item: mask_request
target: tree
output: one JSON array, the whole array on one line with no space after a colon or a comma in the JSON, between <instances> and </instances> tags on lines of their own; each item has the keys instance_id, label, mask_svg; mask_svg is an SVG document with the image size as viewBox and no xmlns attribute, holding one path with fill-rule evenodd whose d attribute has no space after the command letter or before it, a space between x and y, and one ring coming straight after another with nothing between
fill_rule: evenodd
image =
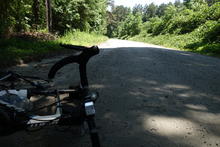
<instances>
[{"instance_id":1,"label":"tree","mask_svg":"<svg viewBox=\"0 0 220 147\"><path fill-rule=\"evenodd\" d=\"M63 33L68 29L78 29L82 31L94 31L98 33L106 33L106 18L107 2L109 1L113 2L113 0L90 0L92 1L86 0L0 0L0 35L6 34L10 34L10 32L28 31L32 29L43 29L47 28L51 32L52 30ZM54 17L52 19L52 12Z\"/></svg>"},{"instance_id":2,"label":"tree","mask_svg":"<svg viewBox=\"0 0 220 147\"><path fill-rule=\"evenodd\" d=\"M35 30L36 29L38 29L38 26L40 22L39 23L40 17L39 19L40 13L40 0L33 0L32 11L34 18L33 16L34 21L33 19L34 23Z\"/></svg>"},{"instance_id":3,"label":"tree","mask_svg":"<svg viewBox=\"0 0 220 147\"><path fill-rule=\"evenodd\" d=\"M125 39L125 38L134 36L140 33L141 29L142 22L142 18L140 13L138 13L134 15L133 14L129 14L126 19L122 22L120 24L118 28L118 37Z\"/></svg>"},{"instance_id":4,"label":"tree","mask_svg":"<svg viewBox=\"0 0 220 147\"><path fill-rule=\"evenodd\" d=\"M116 28L118 27L114 24L116 24L114 20L113 14L112 13L108 11L107 14L107 30L106 35L109 37L113 37L114 36L113 33L115 29Z\"/></svg>"},{"instance_id":5,"label":"tree","mask_svg":"<svg viewBox=\"0 0 220 147\"><path fill-rule=\"evenodd\" d=\"M130 8L126 7L125 7L121 5L121 6L114 7L116 8L112 11L113 17L114 15L114 20L118 22L120 22L126 19L126 18L131 12Z\"/></svg>"},{"instance_id":6,"label":"tree","mask_svg":"<svg viewBox=\"0 0 220 147\"><path fill-rule=\"evenodd\" d=\"M14 18L11 17L12 9L12 7L11 7L13 3L14 0L1 0L0 3L0 21L1 19L0 24L0 35L3 37L8 37L8 35L9 35L12 24L14 24Z\"/></svg>"},{"instance_id":7,"label":"tree","mask_svg":"<svg viewBox=\"0 0 220 147\"><path fill-rule=\"evenodd\" d=\"M143 6L140 4L137 5L137 4L133 7L132 12L134 16L136 14L139 13L142 15L143 11Z\"/></svg>"},{"instance_id":8,"label":"tree","mask_svg":"<svg viewBox=\"0 0 220 147\"><path fill-rule=\"evenodd\" d=\"M105 33L106 31L106 15L107 4L107 0L91 0L93 1L85 0L79 0L75 1L71 0L54 0L53 8L53 12L55 17L53 17L53 26L54 28L62 33L67 29L78 29L81 31L86 31L91 32L89 31L94 31L98 33Z\"/></svg>"},{"instance_id":9,"label":"tree","mask_svg":"<svg viewBox=\"0 0 220 147\"><path fill-rule=\"evenodd\" d=\"M216 3L216 2L220 2L219 0L205 0L208 4L210 6Z\"/></svg>"},{"instance_id":10,"label":"tree","mask_svg":"<svg viewBox=\"0 0 220 147\"><path fill-rule=\"evenodd\" d=\"M165 11L167 7L167 5L163 3L164 4L159 5L158 9L157 10L156 15L160 17L165 15Z\"/></svg>"},{"instance_id":11,"label":"tree","mask_svg":"<svg viewBox=\"0 0 220 147\"><path fill-rule=\"evenodd\" d=\"M197 7L199 6L197 5L206 4L206 1L204 0L183 0L183 4L189 9L192 9L193 7ZM196 5L198 6L195 6Z\"/></svg>"},{"instance_id":12,"label":"tree","mask_svg":"<svg viewBox=\"0 0 220 147\"><path fill-rule=\"evenodd\" d=\"M149 4L151 5L146 6L145 11L143 15L144 15L143 18L144 21L146 21L153 17L155 17L157 12L158 6L153 3Z\"/></svg>"},{"instance_id":13,"label":"tree","mask_svg":"<svg viewBox=\"0 0 220 147\"><path fill-rule=\"evenodd\" d=\"M10 34L14 32L18 32L30 30L31 26L32 23L33 25L33 11L32 7L33 5L33 1L27 0L18 0L20 1L14 0L1 0L0 3L0 35L6 37L4 36L9 36Z\"/></svg>"},{"instance_id":14,"label":"tree","mask_svg":"<svg viewBox=\"0 0 220 147\"><path fill-rule=\"evenodd\" d=\"M114 10L115 5L114 4L114 0L107 0L107 5L110 6L112 12L113 8Z\"/></svg>"},{"instance_id":15,"label":"tree","mask_svg":"<svg viewBox=\"0 0 220 147\"><path fill-rule=\"evenodd\" d=\"M183 0L183 4L188 8L190 7L190 4L191 0Z\"/></svg>"},{"instance_id":16,"label":"tree","mask_svg":"<svg viewBox=\"0 0 220 147\"><path fill-rule=\"evenodd\" d=\"M52 14L51 1L49 0L45 0L46 12L46 19L47 29L50 33L52 30Z\"/></svg>"},{"instance_id":17,"label":"tree","mask_svg":"<svg viewBox=\"0 0 220 147\"><path fill-rule=\"evenodd\" d=\"M143 8L143 10L142 21L145 22L147 21L147 17L146 12L147 14L148 5L146 4Z\"/></svg>"},{"instance_id":18,"label":"tree","mask_svg":"<svg viewBox=\"0 0 220 147\"><path fill-rule=\"evenodd\" d=\"M110 13L108 13L108 17L107 20L108 18L107 31L107 36L111 37L115 37L118 36L118 29L119 31L118 27L121 22L124 21L131 12L130 8L125 7L121 5L122 6L118 6L114 7L113 11Z\"/></svg>"},{"instance_id":19,"label":"tree","mask_svg":"<svg viewBox=\"0 0 220 147\"><path fill-rule=\"evenodd\" d=\"M180 0L176 0L174 3L175 7L179 8L184 6L183 5Z\"/></svg>"}]
</instances>

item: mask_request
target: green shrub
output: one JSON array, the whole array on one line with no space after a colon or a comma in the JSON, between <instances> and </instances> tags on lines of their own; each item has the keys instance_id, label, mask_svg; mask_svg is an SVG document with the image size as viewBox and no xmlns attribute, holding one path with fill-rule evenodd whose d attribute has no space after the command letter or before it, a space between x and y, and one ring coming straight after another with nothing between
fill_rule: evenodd
<instances>
[{"instance_id":1,"label":"green shrub","mask_svg":"<svg viewBox=\"0 0 220 147\"><path fill-rule=\"evenodd\" d=\"M202 46L196 50L198 52L203 54L212 55L220 57L220 43L215 43L217 44L207 44L203 46Z\"/></svg>"},{"instance_id":2,"label":"green shrub","mask_svg":"<svg viewBox=\"0 0 220 147\"><path fill-rule=\"evenodd\" d=\"M106 41L108 38L107 37L100 34L95 33L93 32L94 33L89 33L78 31L73 30L71 31L72 30L68 31L63 35L65 36L60 37L57 41L60 43L72 44L77 45L81 45L88 46L93 45Z\"/></svg>"},{"instance_id":3,"label":"green shrub","mask_svg":"<svg viewBox=\"0 0 220 147\"><path fill-rule=\"evenodd\" d=\"M208 32L206 33L204 37L204 41L211 43L213 42L216 43L220 43L220 23L218 23L220 22L216 23L216 25L212 25Z\"/></svg>"},{"instance_id":4,"label":"green shrub","mask_svg":"<svg viewBox=\"0 0 220 147\"><path fill-rule=\"evenodd\" d=\"M141 31L141 27L142 21L141 16L138 12L136 15L131 15L133 14L128 15L128 16L123 22L122 21L118 27L118 37L123 39L129 37L134 36L140 33Z\"/></svg>"},{"instance_id":5,"label":"green shrub","mask_svg":"<svg viewBox=\"0 0 220 147\"><path fill-rule=\"evenodd\" d=\"M202 25L201 25L192 32L193 35L199 37L200 38L204 38L205 37L207 33L211 33L213 29L214 29L217 24L218 26L218 22L217 21L209 20L207 21ZM211 37L211 34L210 35Z\"/></svg>"},{"instance_id":6,"label":"green shrub","mask_svg":"<svg viewBox=\"0 0 220 147\"><path fill-rule=\"evenodd\" d=\"M208 15L208 19L211 20L219 20L220 18L220 2L218 2L214 4L210 7L209 6Z\"/></svg>"}]
</instances>

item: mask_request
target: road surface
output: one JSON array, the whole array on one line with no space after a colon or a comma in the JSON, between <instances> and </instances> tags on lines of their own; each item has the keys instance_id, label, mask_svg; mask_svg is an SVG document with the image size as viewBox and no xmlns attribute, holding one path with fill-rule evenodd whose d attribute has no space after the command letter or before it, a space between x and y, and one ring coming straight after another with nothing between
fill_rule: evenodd
<instances>
[{"instance_id":1,"label":"road surface","mask_svg":"<svg viewBox=\"0 0 220 147\"><path fill-rule=\"evenodd\" d=\"M96 104L97 114L97 123L100 134L101 143L103 147L201 147L205 147L209 146L216 147L220 146L220 59L177 50L164 48L159 46L151 45L138 42L111 39L99 46L102 49L100 55L91 59L88 65L88 73L90 84L92 89L99 91L100 97ZM21 147L25 146L36 147L88 147L90 142L88 135L82 137L78 133L71 130L62 132L54 128L49 128L33 133L19 132L7 137L0 138L0 146ZM45 60L39 63L32 63L12 68L15 70L24 73L33 73L37 71L39 76L46 77L49 67L61 57ZM62 70L58 75L55 81L56 84L62 87L71 81L76 81L77 73L72 71L77 69L73 66L69 65Z\"/></svg>"}]
</instances>

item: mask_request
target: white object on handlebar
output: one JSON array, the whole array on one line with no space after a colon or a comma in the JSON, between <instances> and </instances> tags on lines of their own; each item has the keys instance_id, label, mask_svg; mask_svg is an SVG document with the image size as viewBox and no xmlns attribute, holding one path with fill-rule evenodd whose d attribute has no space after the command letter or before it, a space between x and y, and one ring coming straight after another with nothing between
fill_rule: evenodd
<instances>
[{"instance_id":1,"label":"white object on handlebar","mask_svg":"<svg viewBox=\"0 0 220 147\"><path fill-rule=\"evenodd\" d=\"M7 107L9 108L13 108L18 112L26 111L27 110L31 110L32 108L32 104L28 98L27 97L28 93L27 90L0 90L0 104L2 104Z\"/></svg>"},{"instance_id":2,"label":"white object on handlebar","mask_svg":"<svg viewBox=\"0 0 220 147\"><path fill-rule=\"evenodd\" d=\"M22 99L28 98L27 97L27 90L4 90L0 91L0 96L2 96L8 93L11 94L17 95L18 96Z\"/></svg>"}]
</instances>

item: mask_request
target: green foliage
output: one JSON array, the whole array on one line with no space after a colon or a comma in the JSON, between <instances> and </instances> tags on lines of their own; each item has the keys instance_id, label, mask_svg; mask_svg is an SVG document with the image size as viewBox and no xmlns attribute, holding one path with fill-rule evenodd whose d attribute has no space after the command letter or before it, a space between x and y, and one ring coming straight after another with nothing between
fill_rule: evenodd
<instances>
[{"instance_id":1,"label":"green foliage","mask_svg":"<svg viewBox=\"0 0 220 147\"><path fill-rule=\"evenodd\" d=\"M30 27L30 23L29 25L30 18L28 16L31 12L31 3L27 3L29 2L25 0L21 0L19 1L14 1L13 4L14 8L13 6L13 16L16 21L15 20L14 27L14 31L18 32L24 30L28 30Z\"/></svg>"},{"instance_id":2,"label":"green foliage","mask_svg":"<svg viewBox=\"0 0 220 147\"><path fill-rule=\"evenodd\" d=\"M207 22L200 26L192 32L193 35L197 37L202 39L207 42L212 42L219 41L220 27L220 23L218 21L208 20Z\"/></svg>"},{"instance_id":3,"label":"green foliage","mask_svg":"<svg viewBox=\"0 0 220 147\"><path fill-rule=\"evenodd\" d=\"M84 0L58 0L54 0L53 11L53 16L57 16L53 18L54 29L63 32L67 29L78 29L82 31L86 31L88 32L93 31L99 33L105 33L106 31L106 18L105 20L106 14L106 10L107 4L106 0L90 0L92 1Z\"/></svg>"},{"instance_id":4,"label":"green foliage","mask_svg":"<svg viewBox=\"0 0 220 147\"><path fill-rule=\"evenodd\" d=\"M210 8L209 6L208 13L208 19L213 20L220 20L220 2L213 4Z\"/></svg>"},{"instance_id":5,"label":"green foliage","mask_svg":"<svg viewBox=\"0 0 220 147\"><path fill-rule=\"evenodd\" d=\"M167 5L165 4L161 4L158 8L156 13L158 17L164 16L165 15L165 11L167 7Z\"/></svg>"},{"instance_id":6,"label":"green foliage","mask_svg":"<svg viewBox=\"0 0 220 147\"><path fill-rule=\"evenodd\" d=\"M216 56L220 57L220 43L206 43L204 42L196 36L193 35L195 34L189 33L191 34L177 35L169 35L171 34L164 35L152 36L149 34L141 34L130 38L130 40L139 41L150 43L158 45L162 45L166 47L176 48L179 49L195 52L197 53L209 55Z\"/></svg>"},{"instance_id":7,"label":"green foliage","mask_svg":"<svg viewBox=\"0 0 220 147\"><path fill-rule=\"evenodd\" d=\"M122 6L116 6L115 8L114 6L112 12L108 12L107 30L107 31L106 35L110 37L117 37L119 33L119 26L124 20L125 22L125 20L130 13L131 15L131 12L130 8L129 8Z\"/></svg>"},{"instance_id":8,"label":"green foliage","mask_svg":"<svg viewBox=\"0 0 220 147\"><path fill-rule=\"evenodd\" d=\"M11 33L15 32L28 31L36 28L35 25L32 6L34 4L32 0L18 0L20 1L14 0L1 0L0 3L0 20L1 18L0 27L0 35L2 36L6 36ZM44 0L38 0L40 1L39 10L39 27L37 28L42 29L45 27L45 2Z\"/></svg>"},{"instance_id":9,"label":"green foliage","mask_svg":"<svg viewBox=\"0 0 220 147\"><path fill-rule=\"evenodd\" d=\"M193 10L187 9L184 10L178 13L169 20L166 25L167 26L165 30L162 32L167 33L173 34L173 33L177 34L181 34L188 33L192 31L200 25L206 22L207 15L205 11L207 9L203 8L205 9L199 9L201 10L197 12L193 12Z\"/></svg>"},{"instance_id":10,"label":"green foliage","mask_svg":"<svg viewBox=\"0 0 220 147\"><path fill-rule=\"evenodd\" d=\"M184 0L184 2L176 1L173 5L172 3L166 4L161 4L159 7L153 4L147 5L143 8L141 5L137 5L133 8L132 13L126 14L122 13L122 11L114 11L114 16L121 16L117 20L110 23L113 29L111 31L108 27L108 31L114 32L113 36L124 39L129 38L133 40L140 41L176 48L188 50L201 53L203 54L218 55L220 54L220 2L213 0ZM123 6L119 9L122 10ZM124 14L123 16L120 15Z\"/></svg>"},{"instance_id":11,"label":"green foliage","mask_svg":"<svg viewBox=\"0 0 220 147\"><path fill-rule=\"evenodd\" d=\"M208 42L212 43L210 42L220 43L220 23L218 23L218 24L212 27L212 29L210 29L207 33L204 38L204 41Z\"/></svg>"},{"instance_id":12,"label":"green foliage","mask_svg":"<svg viewBox=\"0 0 220 147\"><path fill-rule=\"evenodd\" d=\"M106 16L107 0L52 0L52 11L53 13L52 18L53 30L56 32L64 32L68 29L78 29L82 31L102 33L106 33ZM41 30L46 28L46 15L45 0L0 0L0 34L2 36L6 36L11 33L16 32L20 32L34 30Z\"/></svg>"},{"instance_id":13,"label":"green foliage","mask_svg":"<svg viewBox=\"0 0 220 147\"><path fill-rule=\"evenodd\" d=\"M114 17L114 20L118 22L124 21L126 18L131 12L130 8L125 7L121 5L122 6L117 6L113 9L112 13Z\"/></svg>"},{"instance_id":14,"label":"green foliage","mask_svg":"<svg viewBox=\"0 0 220 147\"><path fill-rule=\"evenodd\" d=\"M0 42L0 46L1 46L0 50L1 54L0 55L0 63L1 61L0 67L5 67L16 64L20 62L20 60L29 61L33 59L40 58L40 56L44 56L46 52L47 53L56 51L60 49L58 44L56 42L50 41L37 41L25 40L17 38L13 38L9 39L1 39Z\"/></svg>"},{"instance_id":15,"label":"green foliage","mask_svg":"<svg viewBox=\"0 0 220 147\"><path fill-rule=\"evenodd\" d=\"M143 6L139 4L137 6L137 4L133 7L132 12L132 14L135 15L138 13L142 14L143 10Z\"/></svg>"},{"instance_id":16,"label":"green foliage","mask_svg":"<svg viewBox=\"0 0 220 147\"><path fill-rule=\"evenodd\" d=\"M199 52L200 53L209 55L216 56L220 57L220 43L215 43L213 44L205 44L204 46L200 46L195 52Z\"/></svg>"},{"instance_id":17,"label":"green foliage","mask_svg":"<svg viewBox=\"0 0 220 147\"><path fill-rule=\"evenodd\" d=\"M220 56L220 2L213 2L207 3L203 0L184 0L183 6L181 3L175 3L175 5L169 4L166 8L163 15L159 17L151 17L148 21L144 23L140 34L135 36L131 38L131 40L142 41L155 44L162 45L168 47L183 49L204 54Z\"/></svg>"},{"instance_id":18,"label":"green foliage","mask_svg":"<svg viewBox=\"0 0 220 147\"><path fill-rule=\"evenodd\" d=\"M145 7L143 16L143 20L144 22L149 20L150 18L155 17L156 17L158 8L157 5L156 5L153 3L149 4L151 5Z\"/></svg>"},{"instance_id":19,"label":"green foliage","mask_svg":"<svg viewBox=\"0 0 220 147\"><path fill-rule=\"evenodd\" d=\"M152 33L153 35L157 35L161 33L159 32L161 32L163 28L162 23L162 19L158 17L152 17L154 18L150 18L149 21L144 23L143 27L143 31L147 33Z\"/></svg>"},{"instance_id":20,"label":"green foliage","mask_svg":"<svg viewBox=\"0 0 220 147\"><path fill-rule=\"evenodd\" d=\"M14 0L1 0L0 3L0 20L1 18L0 27L0 35L5 34L7 35L9 33L14 31L12 30L18 31L25 30L29 28L28 21L29 23L29 18L25 16L27 16L30 12L31 11L30 7L31 3L27 0L22 0L18 1Z\"/></svg>"},{"instance_id":21,"label":"green foliage","mask_svg":"<svg viewBox=\"0 0 220 147\"><path fill-rule=\"evenodd\" d=\"M57 41L60 43L72 44L77 45L81 45L88 46L100 43L106 41L108 38L100 34L94 33L96 32L89 33L77 31L71 30L73 31L69 31L64 34L64 36L60 37Z\"/></svg>"},{"instance_id":22,"label":"green foliage","mask_svg":"<svg viewBox=\"0 0 220 147\"><path fill-rule=\"evenodd\" d=\"M118 28L118 35L119 37L124 39L130 36L130 37L136 35L140 33L141 29L141 24L142 22L141 15L142 14L138 13L135 15L131 15L133 14L128 15L128 17L124 20L126 21L121 22Z\"/></svg>"},{"instance_id":23,"label":"green foliage","mask_svg":"<svg viewBox=\"0 0 220 147\"><path fill-rule=\"evenodd\" d=\"M190 35L191 34L177 35L168 35L170 34L165 35L161 35L153 36L149 34L140 34L140 35L130 38L131 40L140 41L146 42L158 45L162 45L167 47L171 47L175 48L184 49L187 44L191 44L199 40L197 38Z\"/></svg>"}]
</instances>

